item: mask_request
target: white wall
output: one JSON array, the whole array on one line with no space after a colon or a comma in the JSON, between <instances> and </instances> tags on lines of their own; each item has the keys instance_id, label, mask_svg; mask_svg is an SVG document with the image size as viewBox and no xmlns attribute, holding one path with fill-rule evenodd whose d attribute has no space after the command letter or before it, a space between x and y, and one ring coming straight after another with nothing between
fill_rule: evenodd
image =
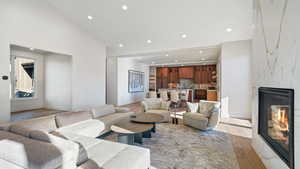
<instances>
[{"instance_id":1,"label":"white wall","mask_svg":"<svg viewBox=\"0 0 300 169\"><path fill-rule=\"evenodd\" d=\"M295 138L295 169L300 169L300 104L300 36L299 32L300 28L299 16L300 16L300 0L290 0L288 5L283 24L280 44L277 51L275 48L278 37L280 18L282 14L283 4L284 1L261 1L262 5L265 29L267 42L274 54L271 56L267 56L262 31L261 19L260 15L261 13L256 6L255 10L256 14L256 27L252 47L253 45L252 70L252 88L253 95L252 99L253 121L253 138L252 145L264 163L267 169L288 169L288 167L274 152L257 133L258 133L258 88L263 86L264 87L291 88L295 90L295 101L294 120L295 126L294 130ZM255 0L256 4L259 1Z\"/></svg>"},{"instance_id":2,"label":"white wall","mask_svg":"<svg viewBox=\"0 0 300 169\"><path fill-rule=\"evenodd\" d=\"M71 85L72 79L72 58L71 56L56 54L49 54L44 57L45 71L45 78L44 76L45 82L44 94L45 96L45 102L44 106L45 108L61 110L71 110L72 108L72 83Z\"/></svg>"},{"instance_id":3,"label":"white wall","mask_svg":"<svg viewBox=\"0 0 300 169\"><path fill-rule=\"evenodd\" d=\"M1 0L0 5L0 64L0 76L5 75L9 75L9 57L10 53L9 46L11 44L28 47L33 47L39 49L72 55L73 62L72 73L72 108L75 109L102 104L105 104L105 71L106 67L105 62L106 55L105 46L102 42L94 38L87 33L78 28L78 27L63 16L57 11L44 1L36 0ZM0 80L0 121L8 121L10 117L9 81Z\"/></svg>"},{"instance_id":4,"label":"white wall","mask_svg":"<svg viewBox=\"0 0 300 169\"><path fill-rule=\"evenodd\" d=\"M116 57L108 57L107 60L107 104L111 104L116 105L118 104L118 89L117 91L118 85L118 58Z\"/></svg>"},{"instance_id":5,"label":"white wall","mask_svg":"<svg viewBox=\"0 0 300 169\"><path fill-rule=\"evenodd\" d=\"M142 101L145 97L147 90L148 92L149 80L149 66L144 65L135 63L133 59L127 58L118 58L118 90L118 101L117 105L124 105L134 103L140 101ZM134 70L138 71L145 72L145 92L141 92L131 93L128 92L128 70Z\"/></svg>"},{"instance_id":6,"label":"white wall","mask_svg":"<svg viewBox=\"0 0 300 169\"><path fill-rule=\"evenodd\" d=\"M11 102L11 112L15 112L19 111L36 109L41 108L44 106L44 57L43 55L36 52L32 52L26 51L20 49L16 49L12 47L11 50L11 55L16 56L30 58L35 60L35 69L36 69L34 73L36 73L35 75L36 85L35 83L36 91L35 95L36 94L33 98L17 99L16 99L12 97Z\"/></svg>"},{"instance_id":7,"label":"white wall","mask_svg":"<svg viewBox=\"0 0 300 169\"><path fill-rule=\"evenodd\" d=\"M251 73L250 69L251 61L250 63L251 51L251 41L247 40L243 41L227 42L222 45L221 62L221 88L222 110L222 117L231 117L247 119L251 119Z\"/></svg>"}]
</instances>

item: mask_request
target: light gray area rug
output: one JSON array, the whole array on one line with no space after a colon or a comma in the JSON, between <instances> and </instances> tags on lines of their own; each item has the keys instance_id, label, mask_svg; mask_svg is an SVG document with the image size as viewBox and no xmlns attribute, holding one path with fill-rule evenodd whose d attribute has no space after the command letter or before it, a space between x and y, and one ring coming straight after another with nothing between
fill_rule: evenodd
<instances>
[{"instance_id":1,"label":"light gray area rug","mask_svg":"<svg viewBox=\"0 0 300 169\"><path fill-rule=\"evenodd\" d=\"M182 125L177 125L165 123L157 125L157 132L153 134L151 139L144 138L144 145L136 145L143 147L151 149L151 165L159 169L239 169L239 165L234 152L230 138L226 133L216 131L212 131L202 132L198 130ZM108 140L115 141L117 140L117 134L112 134L104 138Z\"/></svg>"}]
</instances>

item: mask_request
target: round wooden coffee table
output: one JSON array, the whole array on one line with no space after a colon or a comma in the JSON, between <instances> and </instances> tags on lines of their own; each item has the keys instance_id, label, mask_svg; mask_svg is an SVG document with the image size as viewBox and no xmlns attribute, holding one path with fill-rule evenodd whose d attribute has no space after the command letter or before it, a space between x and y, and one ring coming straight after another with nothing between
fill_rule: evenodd
<instances>
[{"instance_id":1,"label":"round wooden coffee table","mask_svg":"<svg viewBox=\"0 0 300 169\"><path fill-rule=\"evenodd\" d=\"M156 123L161 123L163 121L164 117L161 115L153 113L140 113L142 114L138 114L134 117L131 117L131 121L136 122L134 123L151 124L153 125L152 132L156 133ZM143 136L143 137L150 138L151 138L151 132L145 132Z\"/></svg>"},{"instance_id":2,"label":"round wooden coffee table","mask_svg":"<svg viewBox=\"0 0 300 169\"><path fill-rule=\"evenodd\" d=\"M127 144L132 145L134 144L134 142L142 144L143 142L143 133L151 132L153 125L151 124L146 124L134 123L128 120L125 120L111 126L111 130L116 133L118 134L118 142Z\"/></svg>"}]
</instances>

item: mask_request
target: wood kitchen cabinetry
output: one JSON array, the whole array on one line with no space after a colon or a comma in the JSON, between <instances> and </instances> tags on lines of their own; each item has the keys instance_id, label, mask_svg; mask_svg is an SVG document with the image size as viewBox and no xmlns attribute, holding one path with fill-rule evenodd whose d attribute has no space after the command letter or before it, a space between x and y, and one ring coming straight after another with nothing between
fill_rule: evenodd
<instances>
[{"instance_id":1,"label":"wood kitchen cabinetry","mask_svg":"<svg viewBox=\"0 0 300 169\"><path fill-rule=\"evenodd\" d=\"M216 65L204 65L202 66L196 66L195 69L194 83L199 84L206 84L215 83L216 81Z\"/></svg>"},{"instance_id":2,"label":"wood kitchen cabinetry","mask_svg":"<svg viewBox=\"0 0 300 169\"><path fill-rule=\"evenodd\" d=\"M156 70L156 85L157 89L164 88L169 88L168 84L171 83L175 84L180 83L180 79L189 79L193 80L193 83L198 84L209 84L216 83L216 65L201 65L199 66L195 66L175 67L157 67Z\"/></svg>"},{"instance_id":3,"label":"wood kitchen cabinetry","mask_svg":"<svg viewBox=\"0 0 300 169\"><path fill-rule=\"evenodd\" d=\"M178 68L176 67L172 67L170 68L169 69L169 83L179 83L179 75Z\"/></svg>"},{"instance_id":4,"label":"wood kitchen cabinetry","mask_svg":"<svg viewBox=\"0 0 300 169\"><path fill-rule=\"evenodd\" d=\"M164 68L157 68L156 77L156 83L157 89L164 88L168 88L169 78L168 80L169 75L169 71L167 67L162 67Z\"/></svg>"},{"instance_id":5,"label":"wood kitchen cabinetry","mask_svg":"<svg viewBox=\"0 0 300 169\"><path fill-rule=\"evenodd\" d=\"M194 78L194 67L182 67L178 68L179 70L179 78L192 79Z\"/></svg>"}]
</instances>

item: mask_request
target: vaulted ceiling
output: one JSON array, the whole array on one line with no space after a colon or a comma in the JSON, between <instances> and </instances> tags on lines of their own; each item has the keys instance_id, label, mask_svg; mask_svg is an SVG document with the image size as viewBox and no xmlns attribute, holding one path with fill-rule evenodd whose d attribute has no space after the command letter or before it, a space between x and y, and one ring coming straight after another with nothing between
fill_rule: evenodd
<instances>
[{"instance_id":1,"label":"vaulted ceiling","mask_svg":"<svg viewBox=\"0 0 300 169\"><path fill-rule=\"evenodd\" d=\"M184 48L203 47L218 45L225 41L229 41L251 39L252 31L253 4L252 0L46 0L53 6L59 10L66 17L90 33L97 38L103 40L107 46L109 55L113 56L117 56L140 53L154 52L171 50ZM89 21L88 16L94 18ZM153 43L146 43L149 39Z\"/></svg>"}]
</instances>

